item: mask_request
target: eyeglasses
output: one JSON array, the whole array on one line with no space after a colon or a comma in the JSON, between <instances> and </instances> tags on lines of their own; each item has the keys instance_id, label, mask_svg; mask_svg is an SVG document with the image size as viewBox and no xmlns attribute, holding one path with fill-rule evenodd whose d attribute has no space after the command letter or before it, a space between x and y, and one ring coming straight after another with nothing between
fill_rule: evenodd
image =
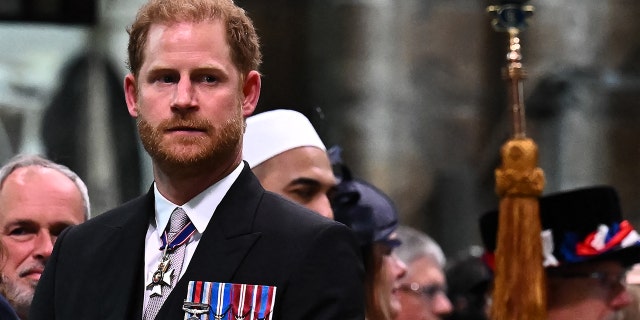
<instances>
[{"instance_id":1,"label":"eyeglasses","mask_svg":"<svg viewBox=\"0 0 640 320\"><path fill-rule=\"evenodd\" d=\"M438 284L426 285L422 286L417 283L413 282L414 283L407 283L399 285L399 289L406 292L410 292L417 295L422 296L430 300L434 299L439 293L446 294L447 288L444 286Z\"/></svg>"},{"instance_id":2,"label":"eyeglasses","mask_svg":"<svg viewBox=\"0 0 640 320\"><path fill-rule=\"evenodd\" d=\"M597 280L600 285L604 287L610 288L614 288L619 285L625 288L626 284L627 271L615 273L609 272L602 272L580 273L563 273L551 274L549 275L554 277L569 278L586 278L593 279Z\"/></svg>"}]
</instances>

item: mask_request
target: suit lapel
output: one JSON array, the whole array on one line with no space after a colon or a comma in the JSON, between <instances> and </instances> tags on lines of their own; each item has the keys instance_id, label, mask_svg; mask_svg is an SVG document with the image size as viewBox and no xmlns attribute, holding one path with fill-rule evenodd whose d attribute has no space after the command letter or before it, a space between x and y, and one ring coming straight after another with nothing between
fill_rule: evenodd
<instances>
[{"instance_id":1,"label":"suit lapel","mask_svg":"<svg viewBox=\"0 0 640 320\"><path fill-rule=\"evenodd\" d=\"M109 308L101 314L110 314L115 319L125 319L140 318L142 314L143 294L142 289L144 285L144 257L145 237L150 218L154 213L153 191L126 206L121 214L123 218L113 225L113 237L107 237L110 244L103 246L105 252L102 256L109 261L104 261L105 265L117 266L103 271L105 281L101 281L103 305Z\"/></svg>"},{"instance_id":2,"label":"suit lapel","mask_svg":"<svg viewBox=\"0 0 640 320\"><path fill-rule=\"evenodd\" d=\"M257 179L246 165L244 169L225 196L216 210L203 235L185 273L167 299L159 312L157 319L176 319L184 316L182 305L187 293L188 282L197 280L221 282L231 282L237 269L250 249L260 236L260 232L252 232L252 226L257 207L264 190Z\"/></svg>"}]
</instances>

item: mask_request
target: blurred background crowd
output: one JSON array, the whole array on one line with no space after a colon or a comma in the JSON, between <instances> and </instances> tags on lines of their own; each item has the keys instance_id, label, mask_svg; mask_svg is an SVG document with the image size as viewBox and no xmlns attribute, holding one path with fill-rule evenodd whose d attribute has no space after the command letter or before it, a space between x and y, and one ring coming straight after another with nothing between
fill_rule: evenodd
<instances>
[{"instance_id":1,"label":"blurred background crowd","mask_svg":"<svg viewBox=\"0 0 640 320\"><path fill-rule=\"evenodd\" d=\"M493 31L485 8L491 1L443 0L365 0L237 0L254 20L263 44L263 89L257 112L282 108L298 110L310 118L326 145L343 145L343 157L354 173L379 187L397 203L401 223L425 232L438 242L451 262L477 255L479 215L497 206L493 173L499 162L499 148L509 135L506 88L500 74L507 50L507 35ZM79 173L90 191L94 215L141 194L151 184L150 161L136 142L135 125L127 113L122 91L127 38L126 29L142 0L4 0L0 4L0 162L18 153L41 153ZM640 199L636 182L640 177L639 112L640 84L640 2L632 0L533 0L535 11L522 37L525 68L530 72L524 88L527 109L528 133L539 145L540 165L546 176L545 193L593 184L609 184L618 188L625 216L635 225L640 225ZM469 281L448 284L452 288L469 285Z\"/></svg>"}]
</instances>

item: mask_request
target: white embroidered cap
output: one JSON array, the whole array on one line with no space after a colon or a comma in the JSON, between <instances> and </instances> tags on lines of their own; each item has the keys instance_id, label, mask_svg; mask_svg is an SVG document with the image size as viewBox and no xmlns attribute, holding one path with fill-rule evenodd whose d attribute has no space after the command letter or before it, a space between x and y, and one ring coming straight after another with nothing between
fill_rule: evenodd
<instances>
[{"instance_id":1,"label":"white embroidered cap","mask_svg":"<svg viewBox=\"0 0 640 320\"><path fill-rule=\"evenodd\" d=\"M246 130L244 134L243 147L243 159L247 161L252 168L273 157L281 153L298 147L309 146L316 147L326 152L326 148L309 120L302 114L293 110L278 109L257 114L246 119Z\"/></svg>"}]
</instances>

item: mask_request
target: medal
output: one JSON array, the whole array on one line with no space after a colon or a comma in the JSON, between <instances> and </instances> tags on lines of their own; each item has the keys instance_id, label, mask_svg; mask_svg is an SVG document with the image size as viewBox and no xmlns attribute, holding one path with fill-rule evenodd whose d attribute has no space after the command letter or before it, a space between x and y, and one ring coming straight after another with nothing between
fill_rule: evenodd
<instances>
[{"instance_id":1,"label":"medal","mask_svg":"<svg viewBox=\"0 0 640 320\"><path fill-rule=\"evenodd\" d=\"M157 269L150 273L150 282L146 288L151 290L151 297L157 295L161 295L162 286L169 286L173 277L174 269L172 269L167 272L171 261L169 259L167 252L167 248L166 246L162 257Z\"/></svg>"},{"instance_id":2,"label":"medal","mask_svg":"<svg viewBox=\"0 0 640 320\"><path fill-rule=\"evenodd\" d=\"M200 315L207 314L209 313L210 309L210 305L209 305L205 303L198 303L190 302L185 300L182 309L187 313L191 314L193 315L186 320L198 320L200 319Z\"/></svg>"},{"instance_id":3,"label":"medal","mask_svg":"<svg viewBox=\"0 0 640 320\"><path fill-rule=\"evenodd\" d=\"M162 295L162 290L163 286L171 286L174 275L175 268L169 269L171 261L169 255L177 247L186 243L196 230L194 226L190 221L175 237L170 243L167 243L167 232L163 233L161 238L162 244L160 248L163 252L161 260L156 270L150 272L148 279L146 289L151 291L150 297Z\"/></svg>"}]
</instances>

